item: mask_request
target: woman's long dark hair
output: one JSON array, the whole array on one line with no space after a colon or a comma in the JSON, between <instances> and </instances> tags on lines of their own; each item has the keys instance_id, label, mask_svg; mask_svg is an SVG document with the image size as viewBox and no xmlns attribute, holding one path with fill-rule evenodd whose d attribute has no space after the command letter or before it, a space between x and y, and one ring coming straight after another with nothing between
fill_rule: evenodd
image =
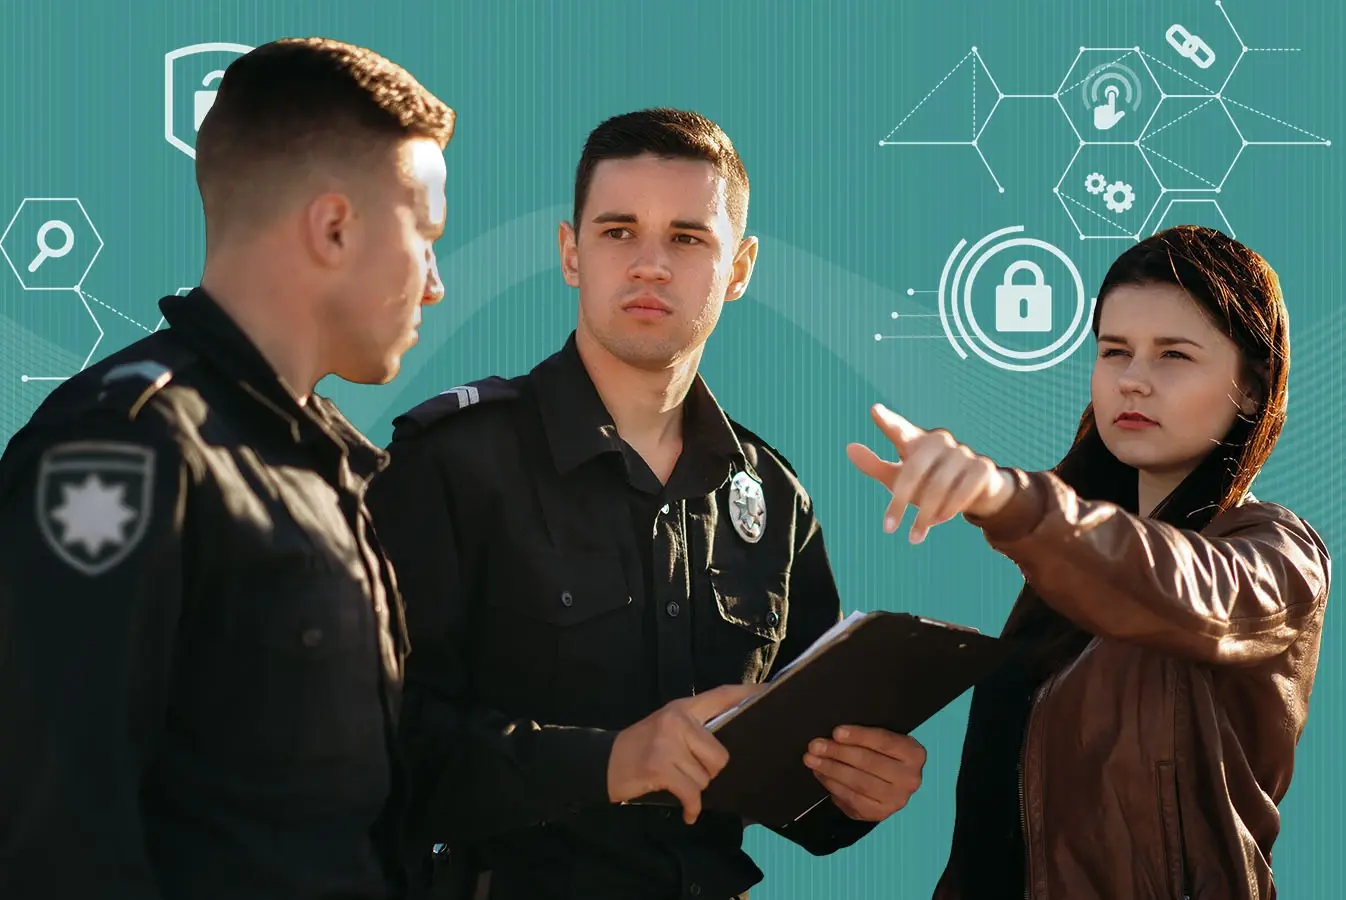
<instances>
[{"instance_id":1,"label":"woman's long dark hair","mask_svg":"<svg viewBox=\"0 0 1346 900\"><path fill-rule=\"evenodd\" d=\"M1124 285L1176 285L1192 298L1212 323L1238 346L1245 381L1258 405L1251 414L1239 414L1227 433L1185 479L1149 513L1150 517L1181 528L1200 530L1218 513L1235 505L1248 493L1251 483L1268 458L1285 424L1289 354L1288 317L1276 273L1260 255L1219 231L1199 226L1177 226L1154 235L1123 252L1109 269L1100 288L1092 328L1097 339L1103 306L1114 288ZM1099 432L1091 403L1085 408L1070 449L1052 470L1084 499L1111 502L1132 513L1138 513L1138 471L1120 460L1106 447ZM1039 635L1034 667L1041 675L1058 667L1088 642L1088 636L1048 610L1027 583L1021 593L1015 631L1020 624Z\"/></svg>"},{"instance_id":2,"label":"woman's long dark hair","mask_svg":"<svg viewBox=\"0 0 1346 900\"><path fill-rule=\"evenodd\" d=\"M1238 346L1243 363L1243 374L1259 405L1253 414L1239 416L1221 442L1152 513L1152 517L1180 527L1200 529L1216 514L1240 502L1269 456L1285 424L1290 353L1287 315L1277 275L1261 256L1223 233L1199 226L1178 226L1154 235L1124 252L1111 266L1100 289L1092 330L1097 338L1102 307L1112 289L1122 285L1168 284L1182 288L1218 328ZM1084 410L1072 447L1053 471L1085 499L1109 501L1137 513L1137 471L1116 458L1101 441L1091 404Z\"/></svg>"},{"instance_id":3,"label":"woman's long dark hair","mask_svg":"<svg viewBox=\"0 0 1346 900\"><path fill-rule=\"evenodd\" d=\"M1149 515L1179 528L1200 530L1217 514L1242 500L1280 435L1285 419L1289 358L1288 319L1276 274L1258 254L1216 230L1184 225L1163 231L1126 250L1111 266L1100 289L1092 327L1097 338L1101 310L1113 289L1121 285L1177 284L1240 349L1246 382L1258 405L1252 413L1239 416L1224 438ZM1023 869L1022 846L1007 837L1018 832L1019 805L1015 767L1036 688L1083 650L1093 637L1049 608L1026 582L1002 634L1015 637L1022 648L1016 659L974 690L957 787L958 807L948 879L968 896L1012 894ZM1072 445L1053 471L1086 500L1109 501L1134 514L1138 512L1138 471L1113 456L1101 439L1091 405L1084 410Z\"/></svg>"}]
</instances>

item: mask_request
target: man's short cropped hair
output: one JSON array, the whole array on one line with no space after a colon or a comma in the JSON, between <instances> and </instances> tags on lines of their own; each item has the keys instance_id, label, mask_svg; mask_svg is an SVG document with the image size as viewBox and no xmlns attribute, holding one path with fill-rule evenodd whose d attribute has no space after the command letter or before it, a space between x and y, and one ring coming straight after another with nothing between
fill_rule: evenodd
<instances>
[{"instance_id":1,"label":"man's short cropped hair","mask_svg":"<svg viewBox=\"0 0 1346 900\"><path fill-rule=\"evenodd\" d=\"M456 113L399 66L369 49L325 38L285 38L261 46L236 59L224 72L214 104L203 120L196 141L196 174L209 231L268 217L287 196L284 189L303 183L304 177L323 170L357 171L372 164L376 155L409 138L430 138L444 150L454 131Z\"/></svg>"},{"instance_id":2,"label":"man's short cropped hair","mask_svg":"<svg viewBox=\"0 0 1346 900\"><path fill-rule=\"evenodd\" d=\"M749 195L749 181L744 165L728 136L715 122L695 112L668 108L652 108L619 115L604 121L590 133L578 163L574 190L573 224L577 231L582 227L580 220L596 167L603 160L633 158L648 154L667 159L690 159L708 161L726 181L726 207L737 237L741 238L745 230Z\"/></svg>"}]
</instances>

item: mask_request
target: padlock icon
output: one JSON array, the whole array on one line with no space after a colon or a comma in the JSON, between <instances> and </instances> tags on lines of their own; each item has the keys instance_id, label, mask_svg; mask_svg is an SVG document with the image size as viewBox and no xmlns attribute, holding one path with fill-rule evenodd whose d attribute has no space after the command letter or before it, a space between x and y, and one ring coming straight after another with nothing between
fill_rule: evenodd
<instances>
[{"instance_id":1,"label":"padlock icon","mask_svg":"<svg viewBox=\"0 0 1346 900\"><path fill-rule=\"evenodd\" d=\"M1011 264L1004 273L1003 283L996 287L996 329L1001 332L1050 332L1052 328L1052 287L1044 283L1044 275L1040 267L1031 261L1021 260ZM1013 279L1019 271L1029 271L1034 277L1032 282L1016 284Z\"/></svg>"},{"instance_id":2,"label":"padlock icon","mask_svg":"<svg viewBox=\"0 0 1346 900\"><path fill-rule=\"evenodd\" d=\"M211 90L197 90L194 96L194 131L198 132L205 117L215 102L217 91ZM224 70L216 70L207 74L202 82L202 86L208 88L212 82L220 80L224 74Z\"/></svg>"}]
</instances>

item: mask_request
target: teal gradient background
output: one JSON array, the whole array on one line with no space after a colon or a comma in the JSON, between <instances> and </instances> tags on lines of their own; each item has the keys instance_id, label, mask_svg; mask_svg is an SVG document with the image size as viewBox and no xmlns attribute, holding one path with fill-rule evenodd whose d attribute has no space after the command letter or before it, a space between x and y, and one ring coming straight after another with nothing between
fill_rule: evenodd
<instances>
[{"instance_id":1,"label":"teal gradient background","mask_svg":"<svg viewBox=\"0 0 1346 900\"><path fill-rule=\"evenodd\" d=\"M438 254L449 297L427 313L420 340L394 384L367 388L329 380L321 386L376 443L387 443L392 417L430 395L487 374L518 374L560 345L575 322L575 298L557 270L555 227L569 215L574 169L585 135L606 116L654 104L695 108L720 122L736 143L753 181L749 228L763 244L748 296L726 308L702 369L726 409L789 456L815 498L847 608L908 610L998 632L1021 580L961 519L936 529L920 547L881 532L885 496L848 465L845 443L878 440L866 408L879 399L922 426L941 426L1003 464L1045 469L1063 454L1087 398L1093 338L1056 366L1023 373L960 357L943 335L935 290L954 246L1012 225L1061 249L1079 269L1087 300L1128 237L1187 220L1231 230L1278 269L1291 313L1290 424L1254 490L1303 514L1338 553L1344 538L1341 322L1344 174L1337 140L1346 129L1340 92L1346 13L1330 2L1228 0L1226 13L1250 51L1217 100L1158 96L1219 90L1240 44L1211 0L1078 0L812 3L758 0L664 4L577 0L499 3L205 2L51 2L0 7L0 81L4 95L0 223L27 198L78 197L103 244L80 290L26 291L8 265L0 269L0 441L10 438L56 382L66 376L156 328L158 298L199 280L204 243L191 159L164 139L164 54L206 40L255 45L284 34L322 34L372 47L404 65L459 112L458 132L448 150L450 221ZM768 876L753 898L927 898L947 855L967 696L916 733L929 750L924 786L908 806L854 848L820 860L757 828L746 843ZM1330 607L1316 689L1274 860L1282 897L1338 897L1346 866L1346 782L1337 760L1346 728L1342 631ZM1080 147L1079 135L1101 140L1075 82L1131 49L1143 96L1115 133L1142 143ZM1134 207L1116 217L1082 187L1093 170L1133 184ZM1179 56L1163 37L1176 21L1209 43L1218 58L1208 71ZM25 210L2 244L24 276L41 211ZM1038 253L1053 287L1053 316L1067 322L1077 299L1061 265ZM972 302L981 322L993 321L994 286L1010 257L998 255L979 278ZM37 275L78 274L96 242L75 222L76 246ZM187 118L199 67L183 75L178 94ZM880 146L882 139L962 141L962 145ZM1004 342L1021 350L1044 342L1021 334ZM1158 195L1160 185L1214 190ZM1122 48L1080 56L1079 47ZM1081 240L1078 229L1115 238Z\"/></svg>"}]
</instances>

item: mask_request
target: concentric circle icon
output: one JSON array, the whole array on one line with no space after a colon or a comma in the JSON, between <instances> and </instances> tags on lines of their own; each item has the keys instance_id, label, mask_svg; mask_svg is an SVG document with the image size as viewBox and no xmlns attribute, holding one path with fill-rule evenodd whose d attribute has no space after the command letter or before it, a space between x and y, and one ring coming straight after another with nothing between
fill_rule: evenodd
<instances>
[{"instance_id":1,"label":"concentric circle icon","mask_svg":"<svg viewBox=\"0 0 1346 900\"><path fill-rule=\"evenodd\" d=\"M1024 232L1024 226L1011 226L991 233L977 241L958 259L968 241L961 239L947 260L941 275L938 294L939 315L946 337L961 358L969 358L963 344L980 358L999 368L1012 371L1038 371L1058 364L1076 351L1089 334L1097 298L1087 298L1079 270L1070 258L1054 245L1036 238L1005 236ZM1076 300L1074 315L1068 327L1045 346L1029 350L1016 350L1002 346L985 333L973 312L972 295L973 286L984 265L996 254L1015 247L1030 247L1045 251L1060 260L1070 273Z\"/></svg>"}]
</instances>

